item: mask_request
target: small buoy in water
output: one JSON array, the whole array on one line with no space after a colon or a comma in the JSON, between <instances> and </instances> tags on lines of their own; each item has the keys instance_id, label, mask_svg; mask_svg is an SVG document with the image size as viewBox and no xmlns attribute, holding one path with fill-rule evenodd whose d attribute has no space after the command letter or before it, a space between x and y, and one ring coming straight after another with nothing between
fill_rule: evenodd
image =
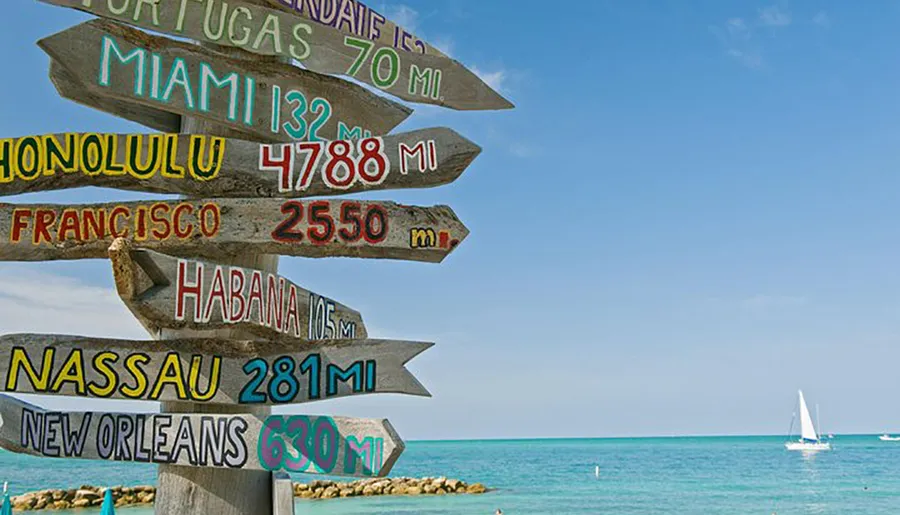
<instances>
[{"instance_id":1,"label":"small buoy in water","mask_svg":"<svg viewBox=\"0 0 900 515\"><path fill-rule=\"evenodd\" d=\"M596 466L595 469L595 477L599 478L600 474L600 470L599 466Z\"/></svg>"}]
</instances>

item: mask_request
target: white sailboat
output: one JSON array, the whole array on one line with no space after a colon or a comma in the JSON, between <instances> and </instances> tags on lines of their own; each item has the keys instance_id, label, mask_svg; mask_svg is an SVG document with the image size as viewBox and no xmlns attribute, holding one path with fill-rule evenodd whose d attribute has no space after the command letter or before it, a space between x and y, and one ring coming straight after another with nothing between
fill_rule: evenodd
<instances>
[{"instance_id":1,"label":"white sailboat","mask_svg":"<svg viewBox=\"0 0 900 515\"><path fill-rule=\"evenodd\" d=\"M817 451L830 450L831 446L830 442L820 440L817 434L808 410L802 391L798 390L800 415L801 437L798 441L790 441L785 443L786 450L795 451Z\"/></svg>"},{"instance_id":2,"label":"white sailboat","mask_svg":"<svg viewBox=\"0 0 900 515\"><path fill-rule=\"evenodd\" d=\"M890 435L886 433L878 437L882 441L900 441L900 437L895 437Z\"/></svg>"}]
</instances>

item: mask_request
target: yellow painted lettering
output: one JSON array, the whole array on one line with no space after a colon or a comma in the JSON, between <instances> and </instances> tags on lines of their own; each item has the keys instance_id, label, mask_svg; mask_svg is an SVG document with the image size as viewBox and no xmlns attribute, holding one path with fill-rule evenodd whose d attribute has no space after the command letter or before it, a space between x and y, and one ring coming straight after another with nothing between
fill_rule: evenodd
<instances>
[{"instance_id":1,"label":"yellow painted lettering","mask_svg":"<svg viewBox=\"0 0 900 515\"><path fill-rule=\"evenodd\" d=\"M129 356L126 360L126 368L135 380L135 387L125 386L121 389L121 393L126 397L134 399L141 398L146 391L148 385L147 376L143 369L138 365L142 363L145 364L151 361L147 354L136 354Z\"/></svg>"},{"instance_id":2,"label":"yellow painted lettering","mask_svg":"<svg viewBox=\"0 0 900 515\"><path fill-rule=\"evenodd\" d=\"M24 370L35 392L45 392L47 388L55 352L55 348L46 348L44 351L43 361L39 378L24 348L18 347L13 347L12 352L6 387L7 391L13 392L17 391L18 374L20 369Z\"/></svg>"},{"instance_id":3,"label":"yellow painted lettering","mask_svg":"<svg viewBox=\"0 0 900 515\"><path fill-rule=\"evenodd\" d=\"M118 376L110 364L115 363L119 360L119 356L112 352L103 352L95 356L93 360L93 368L106 378L106 385L100 386L93 382L87 385L87 387L91 394L97 397L106 398L110 397L118 386Z\"/></svg>"},{"instance_id":4,"label":"yellow painted lettering","mask_svg":"<svg viewBox=\"0 0 900 515\"><path fill-rule=\"evenodd\" d=\"M179 399L183 400L187 399L179 355L175 353L169 353L166 357L149 398L153 400L159 399L163 387L167 384L174 385Z\"/></svg>"},{"instance_id":5,"label":"yellow painted lettering","mask_svg":"<svg viewBox=\"0 0 900 515\"><path fill-rule=\"evenodd\" d=\"M82 351L79 349L73 349L65 363L53 383L51 391L55 393L60 391L64 383L74 383L76 391L79 395L85 395L84 367L82 359Z\"/></svg>"}]
</instances>

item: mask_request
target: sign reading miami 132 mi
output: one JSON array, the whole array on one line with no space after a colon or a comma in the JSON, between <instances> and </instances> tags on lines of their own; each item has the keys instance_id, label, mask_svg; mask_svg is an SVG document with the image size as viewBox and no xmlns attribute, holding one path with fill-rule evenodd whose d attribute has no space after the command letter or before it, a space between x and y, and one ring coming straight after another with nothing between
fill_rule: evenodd
<instances>
[{"instance_id":1,"label":"sign reading miami 132 mi","mask_svg":"<svg viewBox=\"0 0 900 515\"><path fill-rule=\"evenodd\" d=\"M198 117L266 141L279 141L345 139L352 134L385 134L411 115L411 110L349 82L296 68L287 64L239 59L166 38L158 37L107 20L92 20L38 41L38 45L88 91L94 94L187 116Z\"/></svg>"}]
</instances>

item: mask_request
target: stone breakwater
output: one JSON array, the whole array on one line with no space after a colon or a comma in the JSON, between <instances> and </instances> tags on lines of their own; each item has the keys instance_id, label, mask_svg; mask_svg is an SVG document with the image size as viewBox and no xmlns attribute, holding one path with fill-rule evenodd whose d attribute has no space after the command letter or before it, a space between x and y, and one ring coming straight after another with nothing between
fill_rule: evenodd
<instances>
[{"instance_id":1,"label":"stone breakwater","mask_svg":"<svg viewBox=\"0 0 900 515\"><path fill-rule=\"evenodd\" d=\"M486 487L479 483L468 484L462 481L440 477L419 479L411 478L384 478L360 480L346 483L320 480L305 484L294 484L294 497L313 499L328 499L342 497L374 496L383 495L412 495L482 494L488 491Z\"/></svg>"},{"instance_id":2,"label":"stone breakwater","mask_svg":"<svg viewBox=\"0 0 900 515\"><path fill-rule=\"evenodd\" d=\"M344 482L317 480L307 484L295 483L293 489L295 497L309 499L327 499L364 496L399 495L417 496L424 495L480 494L490 491L480 483L469 484L461 480L442 478L378 478ZM10 498L15 511L53 510L63 510L101 506L106 488L85 485L77 489L37 491ZM156 494L156 488L152 486L120 487L111 488L116 507L153 504Z\"/></svg>"}]
</instances>

